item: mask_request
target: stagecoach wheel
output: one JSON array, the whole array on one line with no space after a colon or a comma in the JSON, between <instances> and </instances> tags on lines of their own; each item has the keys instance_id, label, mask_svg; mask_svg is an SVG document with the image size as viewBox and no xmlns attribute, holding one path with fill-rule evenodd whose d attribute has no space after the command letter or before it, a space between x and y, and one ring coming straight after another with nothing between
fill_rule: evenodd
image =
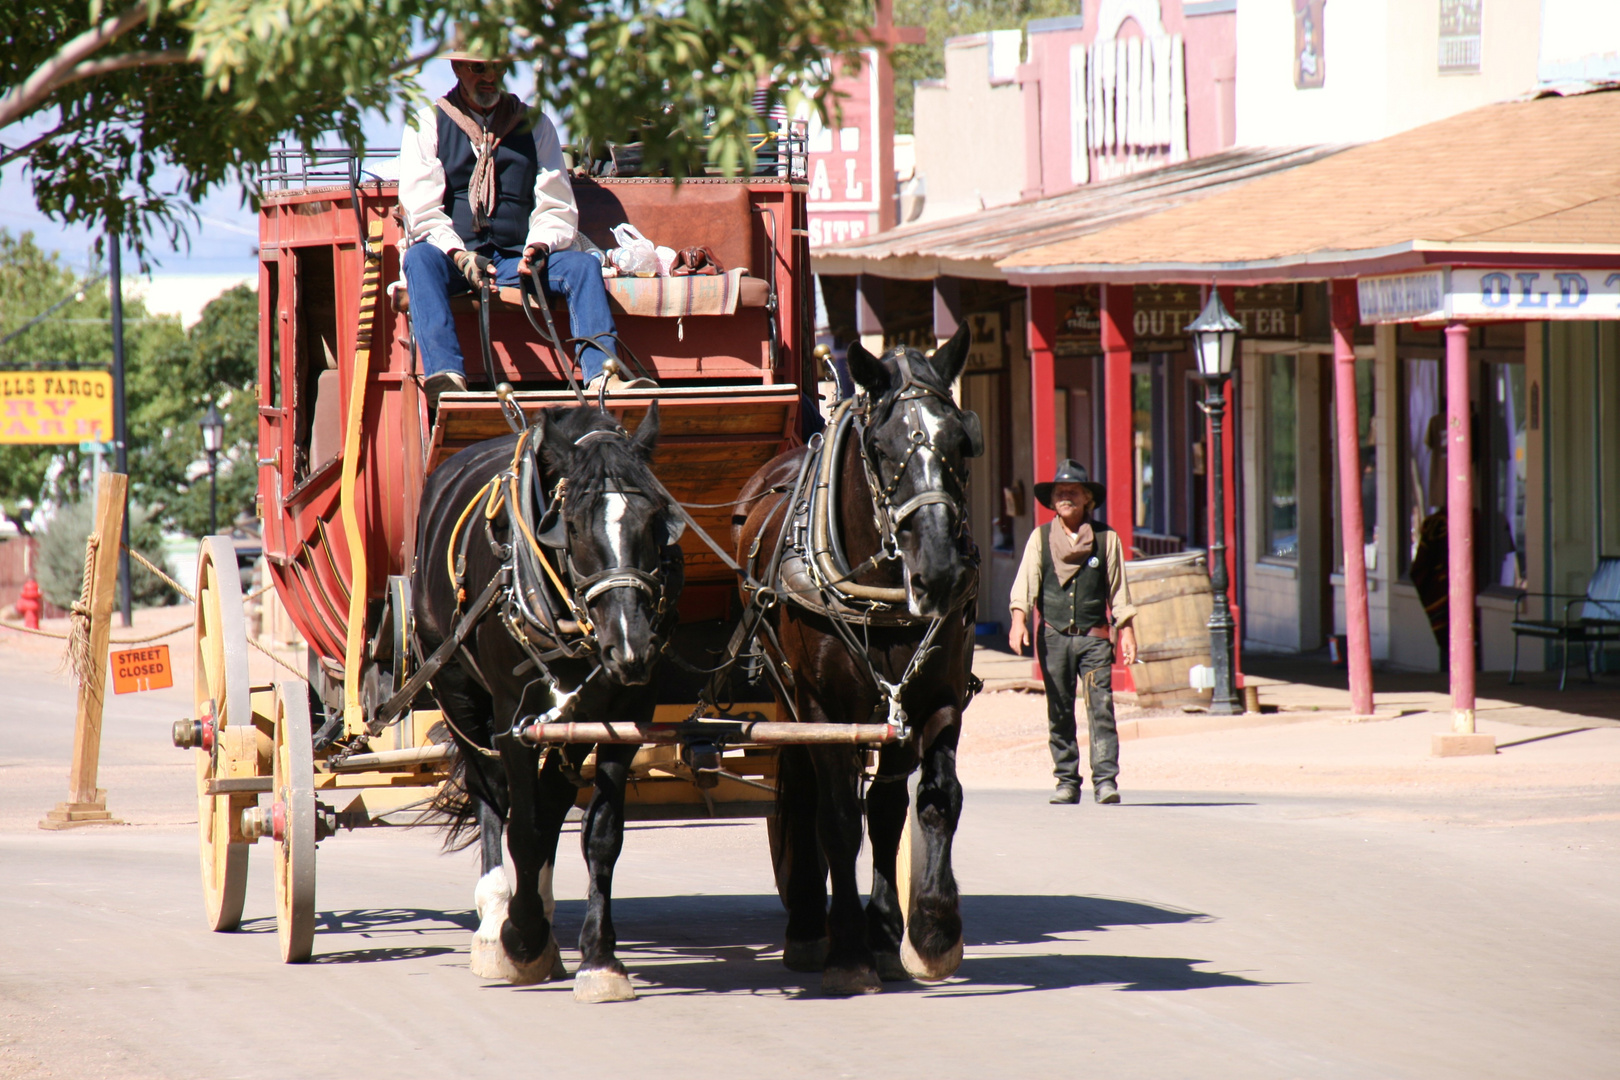
<instances>
[{"instance_id":1,"label":"stagecoach wheel","mask_svg":"<svg viewBox=\"0 0 1620 1080\"><path fill-rule=\"evenodd\" d=\"M212 779L258 771L247 756L231 752L252 745L252 715L245 616L235 549L227 536L205 537L199 551L195 621L195 667L194 698L197 720L205 726L196 757L201 872L207 924L214 931L233 931L239 926L245 897L249 844L239 831L240 809L255 802L255 797L207 792Z\"/></svg>"},{"instance_id":2,"label":"stagecoach wheel","mask_svg":"<svg viewBox=\"0 0 1620 1080\"><path fill-rule=\"evenodd\" d=\"M275 889L278 937L284 963L300 963L312 955L315 915L316 808L314 788L311 719L307 693L301 684L289 681L278 684L275 703L272 815Z\"/></svg>"}]
</instances>

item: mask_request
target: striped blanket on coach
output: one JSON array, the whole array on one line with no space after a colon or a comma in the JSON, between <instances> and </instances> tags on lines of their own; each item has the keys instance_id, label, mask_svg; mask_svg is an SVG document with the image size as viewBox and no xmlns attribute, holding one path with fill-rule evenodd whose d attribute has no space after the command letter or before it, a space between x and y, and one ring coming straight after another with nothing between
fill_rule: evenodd
<instances>
[{"instance_id":1,"label":"striped blanket on coach","mask_svg":"<svg viewBox=\"0 0 1620 1080\"><path fill-rule=\"evenodd\" d=\"M616 277L603 280L614 313L636 316L673 317L693 315L732 315L736 310L744 269L738 268L719 275L668 277Z\"/></svg>"}]
</instances>

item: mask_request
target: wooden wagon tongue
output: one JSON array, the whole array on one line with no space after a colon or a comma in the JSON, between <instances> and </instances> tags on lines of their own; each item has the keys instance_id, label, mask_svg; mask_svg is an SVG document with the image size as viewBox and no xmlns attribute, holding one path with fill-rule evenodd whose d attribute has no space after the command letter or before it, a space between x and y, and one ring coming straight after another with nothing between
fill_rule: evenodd
<instances>
[{"instance_id":1,"label":"wooden wagon tongue","mask_svg":"<svg viewBox=\"0 0 1620 1080\"><path fill-rule=\"evenodd\" d=\"M904 726L890 723L866 724L776 722L720 719L700 719L680 723L620 724L580 722L537 722L521 728L521 738L533 745L580 743L609 743L626 744L661 743L774 746L815 744L880 745L897 741L905 736Z\"/></svg>"}]
</instances>

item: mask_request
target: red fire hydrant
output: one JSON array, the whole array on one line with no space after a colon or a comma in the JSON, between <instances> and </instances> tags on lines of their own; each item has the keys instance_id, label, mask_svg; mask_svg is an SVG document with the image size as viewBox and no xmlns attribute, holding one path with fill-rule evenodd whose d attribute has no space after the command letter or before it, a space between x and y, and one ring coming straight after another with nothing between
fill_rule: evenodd
<instances>
[{"instance_id":1,"label":"red fire hydrant","mask_svg":"<svg viewBox=\"0 0 1620 1080\"><path fill-rule=\"evenodd\" d=\"M40 587L35 579L30 578L23 584L16 608L22 616L26 627L30 629L39 629L40 614L43 607Z\"/></svg>"}]
</instances>

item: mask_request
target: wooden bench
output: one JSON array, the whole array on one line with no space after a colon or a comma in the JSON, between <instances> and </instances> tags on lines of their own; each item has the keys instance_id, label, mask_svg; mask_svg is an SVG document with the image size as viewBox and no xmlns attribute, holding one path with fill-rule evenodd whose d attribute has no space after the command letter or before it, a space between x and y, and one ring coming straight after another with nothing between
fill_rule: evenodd
<instances>
[{"instance_id":1,"label":"wooden bench","mask_svg":"<svg viewBox=\"0 0 1620 1080\"><path fill-rule=\"evenodd\" d=\"M1527 595L1555 599L1565 599L1563 620L1516 619L1511 625L1514 636L1514 656L1509 683L1516 683L1519 643L1522 636L1562 642L1562 665L1559 690L1566 689L1569 647L1574 642L1582 645L1588 680L1592 679L1591 648L1597 646L1601 663L1606 642L1620 642L1620 557L1601 557L1584 594L1534 593ZM1580 605L1578 616L1574 611Z\"/></svg>"}]
</instances>

